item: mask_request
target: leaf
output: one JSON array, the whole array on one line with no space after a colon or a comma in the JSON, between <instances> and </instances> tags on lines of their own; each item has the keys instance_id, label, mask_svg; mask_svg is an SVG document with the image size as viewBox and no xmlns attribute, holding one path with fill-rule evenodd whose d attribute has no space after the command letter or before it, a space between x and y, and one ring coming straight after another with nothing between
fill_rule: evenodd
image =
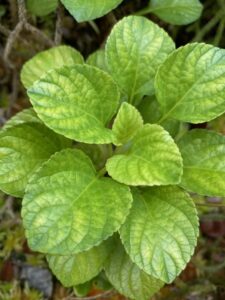
<instances>
[{"instance_id":1,"label":"leaf","mask_svg":"<svg viewBox=\"0 0 225 300\"><path fill-rule=\"evenodd\" d=\"M35 123L25 123L4 129L0 133L0 189L6 193L18 197L22 197L24 193L25 188L30 177L40 166L44 161L48 160L51 155L65 147L69 147L70 143L64 138L56 134L41 124Z\"/></svg>"},{"instance_id":2,"label":"leaf","mask_svg":"<svg viewBox=\"0 0 225 300\"><path fill-rule=\"evenodd\" d=\"M124 18L115 25L107 41L106 48L106 58L109 71L121 89L127 96L127 101L133 103L144 95L154 94L154 79L157 69L164 61L170 52L172 52L175 48L175 44L164 30L146 18L137 16L130 16Z\"/></svg>"},{"instance_id":3,"label":"leaf","mask_svg":"<svg viewBox=\"0 0 225 300\"><path fill-rule=\"evenodd\" d=\"M150 275L167 283L171 283L179 273L183 270L193 253L197 242L198 230L198 218L196 209L192 200L184 191L174 186L158 187L141 189L140 191L136 190L133 192L134 202L131 211L120 231L122 240L126 250L133 262Z\"/></svg>"},{"instance_id":4,"label":"leaf","mask_svg":"<svg viewBox=\"0 0 225 300\"><path fill-rule=\"evenodd\" d=\"M187 133L179 140L178 145L184 160L184 173L180 185L188 190L202 195L213 196L218 196L225 197L225 171L224 167L225 155L225 137L218 133L206 130L196 129Z\"/></svg>"},{"instance_id":5,"label":"leaf","mask_svg":"<svg viewBox=\"0 0 225 300\"><path fill-rule=\"evenodd\" d=\"M162 115L161 111L160 110L159 104L156 99L155 96L149 96L144 98L137 108L141 114L145 123L156 123L161 119ZM171 119L167 119L161 123L161 125L165 130L169 132L172 137L176 137L176 136L179 132L182 123L177 120Z\"/></svg>"},{"instance_id":6,"label":"leaf","mask_svg":"<svg viewBox=\"0 0 225 300\"><path fill-rule=\"evenodd\" d=\"M93 144L104 144L111 143L113 139L113 135L112 131L106 127L116 111L119 104L119 93L116 85L110 76L101 70L88 65L78 65L71 67L64 67L53 70L48 73L38 81L28 90L28 94L35 110L42 121L54 131L67 137L81 142Z\"/></svg>"},{"instance_id":7,"label":"leaf","mask_svg":"<svg viewBox=\"0 0 225 300\"><path fill-rule=\"evenodd\" d=\"M31 87L34 83L34 82L38 80L45 74L50 70L58 67L67 66L72 66L76 64L83 64L83 58L80 53L76 50L68 46L59 46L38 53L24 64L21 73L21 80L24 86L27 88Z\"/></svg>"},{"instance_id":8,"label":"leaf","mask_svg":"<svg viewBox=\"0 0 225 300\"><path fill-rule=\"evenodd\" d=\"M45 253L59 255L68 255L77 253L88 250L93 247L98 245L119 229L129 212L132 201L132 197L129 188L116 182L109 178L99 178L90 159L82 151L74 149L67 149L57 153L38 170L29 182L23 202L22 215L27 238L31 249Z\"/></svg>"},{"instance_id":9,"label":"leaf","mask_svg":"<svg viewBox=\"0 0 225 300\"><path fill-rule=\"evenodd\" d=\"M37 16L45 16L56 10L56 9L58 5L58 0L47 0L49 1L43 0L26 0L26 6L29 11L33 14Z\"/></svg>"},{"instance_id":10,"label":"leaf","mask_svg":"<svg viewBox=\"0 0 225 300\"><path fill-rule=\"evenodd\" d=\"M138 111L135 107L125 102L121 104L121 106L113 124L112 130L114 134L115 138L114 139L114 144L117 145L122 145L126 143L134 137L137 132L143 125L143 121L142 117Z\"/></svg>"},{"instance_id":11,"label":"leaf","mask_svg":"<svg viewBox=\"0 0 225 300\"><path fill-rule=\"evenodd\" d=\"M155 82L156 93L157 99L160 103L163 114L161 122L168 118L172 118L186 122L195 123L200 123L208 121L216 117L225 111L225 101L224 97L225 87L225 50L201 43L192 43L178 49L172 53L160 68L157 74Z\"/></svg>"},{"instance_id":12,"label":"leaf","mask_svg":"<svg viewBox=\"0 0 225 300\"><path fill-rule=\"evenodd\" d=\"M182 159L178 148L169 134L161 126L146 124L136 134L131 144L130 148L126 153L114 156L107 161L106 168L111 177L119 182L129 185L146 185L150 186L155 185L163 185L176 184L180 182L180 178L182 174Z\"/></svg>"},{"instance_id":13,"label":"leaf","mask_svg":"<svg viewBox=\"0 0 225 300\"><path fill-rule=\"evenodd\" d=\"M20 124L27 123L31 123L29 122L36 123L42 123L40 119L37 116L33 108L29 108L21 111L14 116L6 122L3 128L3 129L7 129L15 126Z\"/></svg>"},{"instance_id":14,"label":"leaf","mask_svg":"<svg viewBox=\"0 0 225 300\"><path fill-rule=\"evenodd\" d=\"M70 13L76 20L78 22L89 21L103 16L118 6L123 0L91 0L93 1L87 0L61 0L61 1L66 8Z\"/></svg>"},{"instance_id":15,"label":"leaf","mask_svg":"<svg viewBox=\"0 0 225 300\"><path fill-rule=\"evenodd\" d=\"M164 284L163 282L147 274L140 269L131 261L129 257L124 250L124 248L119 241L116 248L112 252L109 258L106 262L105 267L105 271L107 276L109 280L116 289L122 294L132 299L145 300L149 300Z\"/></svg>"},{"instance_id":16,"label":"leaf","mask_svg":"<svg viewBox=\"0 0 225 300\"><path fill-rule=\"evenodd\" d=\"M111 250L111 244L109 241L105 241L98 246L91 248L90 250L73 255L62 256L56 255L47 255L47 259L50 267L52 271L55 275L65 287L68 287L76 285L82 284L98 275L101 270L103 269L105 260L107 259Z\"/></svg>"},{"instance_id":17,"label":"leaf","mask_svg":"<svg viewBox=\"0 0 225 300\"><path fill-rule=\"evenodd\" d=\"M203 5L201 4L199 0L151 0L150 3L149 7L143 10L143 13L150 13L150 12L156 15L164 21L174 25L186 25L191 23L197 20L201 15L203 9Z\"/></svg>"},{"instance_id":18,"label":"leaf","mask_svg":"<svg viewBox=\"0 0 225 300\"><path fill-rule=\"evenodd\" d=\"M108 71L106 62L105 57L105 50L103 49L101 49L94 52L90 55L88 57L86 63L93 66L97 67L107 72Z\"/></svg>"}]
</instances>

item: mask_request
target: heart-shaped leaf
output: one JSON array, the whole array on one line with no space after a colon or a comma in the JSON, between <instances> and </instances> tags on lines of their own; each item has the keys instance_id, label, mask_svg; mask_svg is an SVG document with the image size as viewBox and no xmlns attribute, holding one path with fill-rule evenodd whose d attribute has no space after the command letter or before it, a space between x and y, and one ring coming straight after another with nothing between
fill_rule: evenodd
<instances>
[{"instance_id":1,"label":"heart-shaped leaf","mask_svg":"<svg viewBox=\"0 0 225 300\"><path fill-rule=\"evenodd\" d=\"M75 149L67 149L53 155L33 176L27 187L22 210L23 222L30 247L34 250L49 254L66 255L75 254L89 249L99 244L119 229L129 212L132 201L132 196L128 187L118 183L109 178L99 178L90 159L82 151Z\"/></svg>"},{"instance_id":2,"label":"heart-shaped leaf","mask_svg":"<svg viewBox=\"0 0 225 300\"><path fill-rule=\"evenodd\" d=\"M176 187L171 186L169 187L161 187L147 188L139 190L135 190L133 194L134 202L130 213L121 229L121 238L126 250L134 263L135 263L148 274L167 283L171 283L184 268L192 255L197 242L198 230L198 218L196 209L192 200L184 191Z\"/></svg>"},{"instance_id":3,"label":"heart-shaped leaf","mask_svg":"<svg viewBox=\"0 0 225 300\"><path fill-rule=\"evenodd\" d=\"M89 65L77 65L72 67L64 67L53 70L48 73L38 81L28 90L28 94L36 112L46 125L55 131L67 137L81 142L98 144L111 143L113 139L113 135L112 131L106 127L116 111L119 104L119 93L116 85L110 76L101 70Z\"/></svg>"},{"instance_id":4,"label":"heart-shaped leaf","mask_svg":"<svg viewBox=\"0 0 225 300\"><path fill-rule=\"evenodd\" d=\"M170 52L171 53L175 48L175 44L165 31L157 25L144 17L134 16L130 16L124 18L115 25L108 39L106 46L106 57L109 71L117 83L121 90L127 97L127 101L131 103L136 103L142 95L154 94L154 80L157 69L164 61Z\"/></svg>"},{"instance_id":5,"label":"heart-shaped leaf","mask_svg":"<svg viewBox=\"0 0 225 300\"><path fill-rule=\"evenodd\" d=\"M209 45L201 43L192 43L178 49L170 55L159 69L155 81L156 95L162 109L163 115L160 121L161 122L169 118L173 118L179 120L192 123L200 123L208 121L217 117L225 111L225 100L224 96L225 90L225 50Z\"/></svg>"},{"instance_id":6,"label":"heart-shaped leaf","mask_svg":"<svg viewBox=\"0 0 225 300\"><path fill-rule=\"evenodd\" d=\"M197 130L192 130L187 133L180 139L178 143L184 162L184 173L180 185L184 188L188 190L202 195L213 196L225 196L225 170L224 166L225 156L225 137L218 133L206 130L196 129Z\"/></svg>"},{"instance_id":7,"label":"heart-shaped leaf","mask_svg":"<svg viewBox=\"0 0 225 300\"><path fill-rule=\"evenodd\" d=\"M182 159L178 148L170 135L161 126L146 124L138 131L131 143L130 149L123 154L116 155L112 157L107 161L106 168L111 177L119 182L129 185L147 185L151 186L156 185L166 185L179 183L182 173Z\"/></svg>"}]
</instances>

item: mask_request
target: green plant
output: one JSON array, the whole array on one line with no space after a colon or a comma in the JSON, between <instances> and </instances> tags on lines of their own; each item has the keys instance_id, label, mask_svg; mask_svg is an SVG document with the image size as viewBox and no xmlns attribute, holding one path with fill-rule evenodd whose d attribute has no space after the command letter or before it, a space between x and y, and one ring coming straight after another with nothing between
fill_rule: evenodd
<instances>
[{"instance_id":1,"label":"green plant","mask_svg":"<svg viewBox=\"0 0 225 300\"><path fill-rule=\"evenodd\" d=\"M8 122L0 133L0 188L5 192L17 197L23 197L22 217L30 249L44 253L53 272L65 286L76 286L90 280L104 269L109 280L116 289L130 298L147 300L165 284L172 282L185 267L194 252L198 235L198 218L195 205L189 193L213 196L225 196L225 137L213 131L198 129L187 131L187 122L195 124L210 121L225 112L225 50L202 43L194 43L175 49L175 44L165 31L144 17L132 16L123 19L115 25L107 41L105 50L94 54L85 62L76 50L66 46L56 47L38 54L24 65L21 77L33 107L17 115Z\"/></svg>"}]
</instances>

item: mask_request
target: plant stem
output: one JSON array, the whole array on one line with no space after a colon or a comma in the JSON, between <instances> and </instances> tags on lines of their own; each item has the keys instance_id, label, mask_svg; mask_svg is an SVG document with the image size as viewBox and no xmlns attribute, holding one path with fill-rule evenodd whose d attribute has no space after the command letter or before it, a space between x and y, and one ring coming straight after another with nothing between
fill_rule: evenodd
<instances>
[{"instance_id":1,"label":"plant stem","mask_svg":"<svg viewBox=\"0 0 225 300\"><path fill-rule=\"evenodd\" d=\"M222 208L225 208L225 205L218 203L203 203L197 202L195 204L198 206L215 207Z\"/></svg>"}]
</instances>

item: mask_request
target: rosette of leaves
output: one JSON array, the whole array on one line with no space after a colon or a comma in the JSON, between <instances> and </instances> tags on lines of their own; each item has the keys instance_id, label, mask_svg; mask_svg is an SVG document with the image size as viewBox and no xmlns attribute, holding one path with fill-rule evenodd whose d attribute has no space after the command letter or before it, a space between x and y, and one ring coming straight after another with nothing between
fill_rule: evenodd
<instances>
[{"instance_id":1,"label":"rosette of leaves","mask_svg":"<svg viewBox=\"0 0 225 300\"><path fill-rule=\"evenodd\" d=\"M30 248L45 254L53 272L65 286L80 286L104 270L111 284L121 293L133 299L147 300L166 283L171 283L185 267L193 254L197 241L199 224L195 205L189 193L211 196L225 196L225 137L215 132L201 129L182 132L182 138L179 131L186 123L201 123L209 121L225 112L225 50L201 43L190 44L176 49L173 41L165 31L144 17L132 16L123 19L115 25L108 39L105 50L91 56L85 64L77 50L64 46L57 47L39 54L25 64L21 76L33 108L16 116L0 133L0 188L7 193L22 198L22 218ZM173 135L167 132L172 129Z\"/></svg>"}]
</instances>

